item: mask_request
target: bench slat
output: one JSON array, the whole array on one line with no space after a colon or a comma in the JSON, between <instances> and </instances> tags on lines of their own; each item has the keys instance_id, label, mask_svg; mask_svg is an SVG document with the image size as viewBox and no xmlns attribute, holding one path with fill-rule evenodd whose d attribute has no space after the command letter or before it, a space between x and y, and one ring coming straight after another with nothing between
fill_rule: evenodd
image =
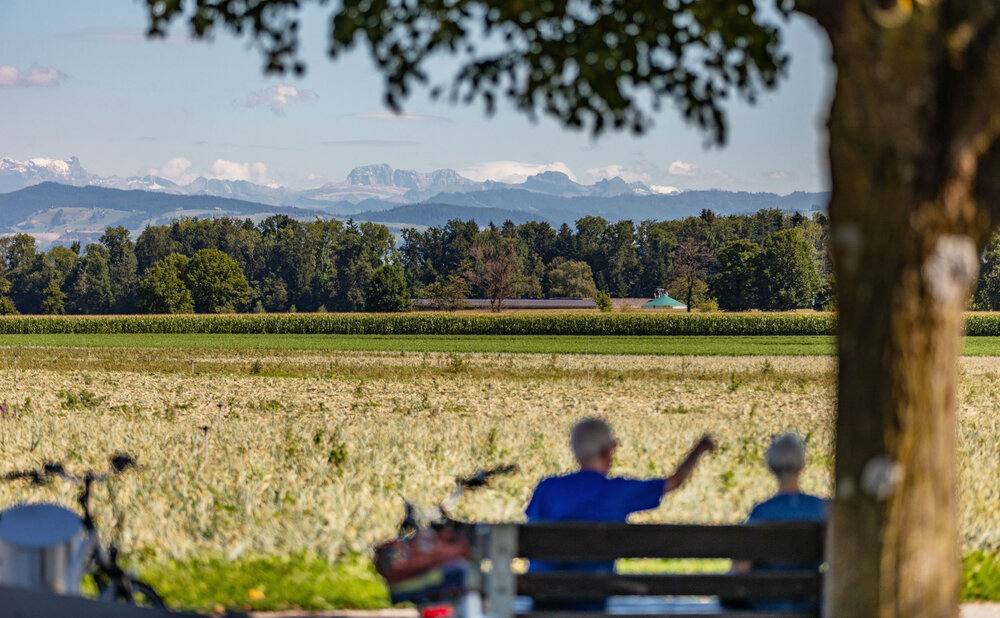
<instances>
[{"instance_id":1,"label":"bench slat","mask_svg":"<svg viewBox=\"0 0 1000 618\"><path fill-rule=\"evenodd\" d=\"M814 600L820 597L823 577L817 572L774 571L731 574L706 574L684 575L677 574L627 575L608 573L555 572L547 573L530 573L517 577L517 594L538 599L601 599L613 596L717 596L734 599L765 598L784 598L800 600Z\"/></svg>"},{"instance_id":2,"label":"bench slat","mask_svg":"<svg viewBox=\"0 0 1000 618\"><path fill-rule=\"evenodd\" d=\"M559 522L525 524L518 526L518 557L530 559L576 561L612 560L618 558L730 558L738 560L794 561L822 561L824 550L824 528L821 524L797 523L710 526L688 525L643 525Z\"/></svg>"}]
</instances>

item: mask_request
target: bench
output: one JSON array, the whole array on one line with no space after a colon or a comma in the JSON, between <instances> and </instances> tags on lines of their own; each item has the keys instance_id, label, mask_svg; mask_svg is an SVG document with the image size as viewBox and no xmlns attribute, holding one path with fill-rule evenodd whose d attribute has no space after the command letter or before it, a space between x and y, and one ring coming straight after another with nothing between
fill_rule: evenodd
<instances>
[{"instance_id":1,"label":"bench","mask_svg":"<svg viewBox=\"0 0 1000 618\"><path fill-rule=\"evenodd\" d=\"M568 611L550 612L516 612L515 597L529 597L536 600L596 600L612 597L715 597L729 600L770 599L817 601L822 597L822 574L816 570L705 574L536 573L516 574L511 565L515 558L556 561L607 561L622 558L651 559L704 559L715 558L752 561L821 563L824 555L824 528L821 524L799 523L709 526L695 525L639 525L592 523L492 524L481 529L482 556L490 562L484 577L483 599L490 618L579 618L606 614ZM723 616L801 618L818 616L818 612L725 609L717 602L694 603L672 600L633 613L644 616Z\"/></svg>"}]
</instances>

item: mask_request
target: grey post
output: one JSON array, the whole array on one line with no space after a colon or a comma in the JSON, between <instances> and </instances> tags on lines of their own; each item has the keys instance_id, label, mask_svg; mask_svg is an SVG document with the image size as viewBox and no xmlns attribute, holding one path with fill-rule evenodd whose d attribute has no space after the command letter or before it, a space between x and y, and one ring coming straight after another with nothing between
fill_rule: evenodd
<instances>
[{"instance_id":1,"label":"grey post","mask_svg":"<svg viewBox=\"0 0 1000 618\"><path fill-rule=\"evenodd\" d=\"M490 574L486 580L486 598L489 604L487 609L488 615L492 618L510 618L513 614L513 603L516 592L514 575L511 569L512 562L517 552L518 525L514 524L498 524L490 527L486 548L486 556L491 562Z\"/></svg>"}]
</instances>

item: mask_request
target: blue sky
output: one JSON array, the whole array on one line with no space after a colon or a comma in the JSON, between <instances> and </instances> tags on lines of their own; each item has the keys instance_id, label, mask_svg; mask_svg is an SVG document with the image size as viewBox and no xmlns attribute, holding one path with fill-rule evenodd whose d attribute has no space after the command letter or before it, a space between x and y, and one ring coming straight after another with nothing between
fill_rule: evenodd
<instances>
[{"instance_id":1,"label":"blue sky","mask_svg":"<svg viewBox=\"0 0 1000 618\"><path fill-rule=\"evenodd\" d=\"M182 182L199 175L301 187L342 180L353 166L379 162L420 171L449 167L473 177L513 180L543 169L560 169L584 183L619 174L630 180L685 189L713 188L778 192L826 190L824 121L832 77L827 45L814 26L798 19L786 29L787 48L793 58L788 79L754 106L732 105L730 141L724 148L705 148L703 137L667 107L656 117L655 127L644 136L606 135L596 140L544 118L536 122L504 108L488 119L478 106L464 107L428 100L422 92L408 101L404 117L394 117L382 107L382 83L369 60L359 52L332 63L323 54L327 23L324 11L311 10L305 25L303 55L309 68L305 78L263 76L260 56L245 43L221 34L211 43L187 41L180 23L166 43L145 41L143 8L137 1L3 0L0 14L0 155L17 159L78 156L90 173L127 176L156 172Z\"/></svg>"}]
</instances>

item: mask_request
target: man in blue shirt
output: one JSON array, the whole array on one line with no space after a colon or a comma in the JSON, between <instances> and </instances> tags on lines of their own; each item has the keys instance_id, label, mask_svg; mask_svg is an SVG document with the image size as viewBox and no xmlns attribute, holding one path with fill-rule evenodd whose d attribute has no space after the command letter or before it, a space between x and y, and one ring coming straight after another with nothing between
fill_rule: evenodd
<instances>
[{"instance_id":1,"label":"man in blue shirt","mask_svg":"<svg viewBox=\"0 0 1000 618\"><path fill-rule=\"evenodd\" d=\"M703 436L670 477L644 480L608 476L612 466L617 445L609 425L601 419L591 418L576 423L571 432L571 447L580 467L579 471L562 476L546 478L539 483L526 510L528 522L625 522L630 513L657 508L665 494L682 486L693 471L702 455L716 447L710 435ZM613 571L614 562L581 563L577 562L553 562L532 561L528 569L533 572L558 571L575 571L608 572Z\"/></svg>"}]
</instances>

